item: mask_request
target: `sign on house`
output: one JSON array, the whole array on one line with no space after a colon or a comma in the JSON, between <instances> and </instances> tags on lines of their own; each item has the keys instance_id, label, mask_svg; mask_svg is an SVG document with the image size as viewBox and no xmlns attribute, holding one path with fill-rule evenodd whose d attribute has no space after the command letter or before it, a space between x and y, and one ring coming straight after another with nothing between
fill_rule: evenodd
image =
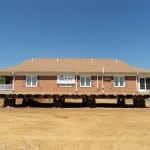
<instances>
[{"instance_id":1,"label":"sign on house","mask_svg":"<svg viewBox=\"0 0 150 150\"><path fill-rule=\"evenodd\" d=\"M57 84L75 84L75 75L58 75L57 78Z\"/></svg>"}]
</instances>

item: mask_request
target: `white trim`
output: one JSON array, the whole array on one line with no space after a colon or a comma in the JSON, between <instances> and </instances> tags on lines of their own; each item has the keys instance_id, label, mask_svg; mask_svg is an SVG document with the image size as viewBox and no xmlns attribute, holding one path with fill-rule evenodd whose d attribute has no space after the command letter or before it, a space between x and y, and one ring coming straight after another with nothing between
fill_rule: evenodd
<instances>
[{"instance_id":1,"label":"white trim","mask_svg":"<svg viewBox=\"0 0 150 150\"><path fill-rule=\"evenodd\" d=\"M0 84L0 91L12 91L13 89L13 85L11 84Z\"/></svg>"},{"instance_id":2,"label":"white trim","mask_svg":"<svg viewBox=\"0 0 150 150\"><path fill-rule=\"evenodd\" d=\"M138 83L139 87L139 91L142 92L146 91L146 82L145 77L141 77L143 76L139 77L139 85ZM140 79L144 79L144 89L141 89L140 86Z\"/></svg>"},{"instance_id":3,"label":"white trim","mask_svg":"<svg viewBox=\"0 0 150 150\"><path fill-rule=\"evenodd\" d=\"M80 75L80 87L87 87L91 87L91 75ZM88 86L86 84L86 80L84 85L81 85L81 77L87 78L88 76L90 79L90 85Z\"/></svg>"},{"instance_id":4,"label":"white trim","mask_svg":"<svg viewBox=\"0 0 150 150\"><path fill-rule=\"evenodd\" d=\"M138 77L138 73L137 71L136 80L136 92L140 91L139 90L139 84Z\"/></svg>"},{"instance_id":5,"label":"white trim","mask_svg":"<svg viewBox=\"0 0 150 150\"><path fill-rule=\"evenodd\" d=\"M104 94L105 93L104 80L104 76L105 70L103 66L103 70L102 73L103 71L102 78L102 93Z\"/></svg>"},{"instance_id":6,"label":"white trim","mask_svg":"<svg viewBox=\"0 0 150 150\"><path fill-rule=\"evenodd\" d=\"M12 89L15 90L15 76L13 76L12 85Z\"/></svg>"},{"instance_id":7,"label":"white trim","mask_svg":"<svg viewBox=\"0 0 150 150\"><path fill-rule=\"evenodd\" d=\"M97 74L97 89L99 89L99 76Z\"/></svg>"},{"instance_id":8,"label":"white trim","mask_svg":"<svg viewBox=\"0 0 150 150\"><path fill-rule=\"evenodd\" d=\"M150 91L150 89L147 89L147 85L146 78L150 78L150 76L139 76L138 81L138 88L139 92L143 92ZM140 79L144 78L142 79L144 79L144 89L140 89Z\"/></svg>"},{"instance_id":9,"label":"white trim","mask_svg":"<svg viewBox=\"0 0 150 150\"><path fill-rule=\"evenodd\" d=\"M103 67L102 69L102 73L104 74L105 73L105 69Z\"/></svg>"},{"instance_id":10,"label":"white trim","mask_svg":"<svg viewBox=\"0 0 150 150\"><path fill-rule=\"evenodd\" d=\"M26 82L25 80L26 84L26 87L37 87L37 79L37 75L26 75ZM31 85L27 85L27 78L30 77L31 79ZM34 85L33 86L32 77L36 77L35 80L36 78L36 84Z\"/></svg>"},{"instance_id":11,"label":"white trim","mask_svg":"<svg viewBox=\"0 0 150 150\"><path fill-rule=\"evenodd\" d=\"M75 82L76 92L78 91L78 76L76 72Z\"/></svg>"},{"instance_id":12,"label":"white trim","mask_svg":"<svg viewBox=\"0 0 150 150\"><path fill-rule=\"evenodd\" d=\"M102 74L102 89L103 95L105 91L104 90L104 76Z\"/></svg>"},{"instance_id":13,"label":"white trim","mask_svg":"<svg viewBox=\"0 0 150 150\"><path fill-rule=\"evenodd\" d=\"M113 77L113 83L115 88L120 88L125 87L125 76L119 75L117 75ZM121 87L120 82L120 78L123 77L123 85ZM118 85L116 87L115 82L115 78L118 78Z\"/></svg>"}]
</instances>

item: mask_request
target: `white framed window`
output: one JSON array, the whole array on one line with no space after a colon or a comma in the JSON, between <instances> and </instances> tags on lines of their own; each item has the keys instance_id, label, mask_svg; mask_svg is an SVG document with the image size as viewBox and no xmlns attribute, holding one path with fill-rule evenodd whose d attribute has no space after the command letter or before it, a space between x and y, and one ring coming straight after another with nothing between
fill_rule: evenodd
<instances>
[{"instance_id":1,"label":"white framed window","mask_svg":"<svg viewBox=\"0 0 150 150\"><path fill-rule=\"evenodd\" d=\"M146 82L144 77L141 77L139 80L139 87L140 91L145 91L146 89Z\"/></svg>"},{"instance_id":2,"label":"white framed window","mask_svg":"<svg viewBox=\"0 0 150 150\"><path fill-rule=\"evenodd\" d=\"M85 76L80 76L80 87L91 87L91 76L89 76L83 75Z\"/></svg>"},{"instance_id":3,"label":"white framed window","mask_svg":"<svg viewBox=\"0 0 150 150\"><path fill-rule=\"evenodd\" d=\"M139 90L142 91L150 90L150 77L140 77L139 80Z\"/></svg>"},{"instance_id":4,"label":"white framed window","mask_svg":"<svg viewBox=\"0 0 150 150\"><path fill-rule=\"evenodd\" d=\"M123 76L114 76L114 87L125 87L125 77Z\"/></svg>"},{"instance_id":5,"label":"white framed window","mask_svg":"<svg viewBox=\"0 0 150 150\"><path fill-rule=\"evenodd\" d=\"M26 87L37 87L37 76L33 75L27 75L26 78Z\"/></svg>"}]
</instances>

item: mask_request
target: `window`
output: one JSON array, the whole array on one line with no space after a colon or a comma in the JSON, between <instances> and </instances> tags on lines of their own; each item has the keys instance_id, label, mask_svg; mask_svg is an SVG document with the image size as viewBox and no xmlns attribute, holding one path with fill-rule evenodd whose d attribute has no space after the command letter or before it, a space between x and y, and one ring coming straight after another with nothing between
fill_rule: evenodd
<instances>
[{"instance_id":1,"label":"window","mask_svg":"<svg viewBox=\"0 0 150 150\"><path fill-rule=\"evenodd\" d=\"M140 78L140 90L145 90L145 78Z\"/></svg>"},{"instance_id":2,"label":"window","mask_svg":"<svg viewBox=\"0 0 150 150\"><path fill-rule=\"evenodd\" d=\"M37 76L26 76L26 87L37 87Z\"/></svg>"},{"instance_id":3,"label":"window","mask_svg":"<svg viewBox=\"0 0 150 150\"><path fill-rule=\"evenodd\" d=\"M80 87L91 87L91 76L80 76Z\"/></svg>"},{"instance_id":4,"label":"window","mask_svg":"<svg viewBox=\"0 0 150 150\"><path fill-rule=\"evenodd\" d=\"M0 84L5 84L5 78L4 77L0 77Z\"/></svg>"},{"instance_id":5,"label":"window","mask_svg":"<svg viewBox=\"0 0 150 150\"><path fill-rule=\"evenodd\" d=\"M125 80L124 76L115 76L114 79L114 87L125 87Z\"/></svg>"},{"instance_id":6,"label":"window","mask_svg":"<svg viewBox=\"0 0 150 150\"><path fill-rule=\"evenodd\" d=\"M140 90L150 90L150 78L141 78L139 79L139 83L140 85L139 84Z\"/></svg>"},{"instance_id":7,"label":"window","mask_svg":"<svg viewBox=\"0 0 150 150\"><path fill-rule=\"evenodd\" d=\"M149 90L150 90L150 78L146 78L146 89Z\"/></svg>"}]
</instances>

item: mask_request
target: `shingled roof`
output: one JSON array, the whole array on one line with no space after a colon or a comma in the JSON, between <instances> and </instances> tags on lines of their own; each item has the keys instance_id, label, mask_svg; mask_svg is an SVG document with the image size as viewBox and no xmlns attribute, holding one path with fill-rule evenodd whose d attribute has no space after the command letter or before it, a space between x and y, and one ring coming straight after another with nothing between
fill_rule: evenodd
<instances>
[{"instance_id":1,"label":"shingled roof","mask_svg":"<svg viewBox=\"0 0 150 150\"><path fill-rule=\"evenodd\" d=\"M82 73L91 73L89 72L96 73L103 73L101 72L110 73L129 73L146 72L150 72L150 71L132 66L129 65L123 61L114 59L103 59L83 58L37 58L35 59L31 59L27 60L20 64L15 66L8 67L1 69L0 68L0 73L9 72L20 73L31 72L37 72L42 73L46 72L57 73L63 73L65 72L70 73L68 72L77 73L75 72Z\"/></svg>"}]
</instances>

